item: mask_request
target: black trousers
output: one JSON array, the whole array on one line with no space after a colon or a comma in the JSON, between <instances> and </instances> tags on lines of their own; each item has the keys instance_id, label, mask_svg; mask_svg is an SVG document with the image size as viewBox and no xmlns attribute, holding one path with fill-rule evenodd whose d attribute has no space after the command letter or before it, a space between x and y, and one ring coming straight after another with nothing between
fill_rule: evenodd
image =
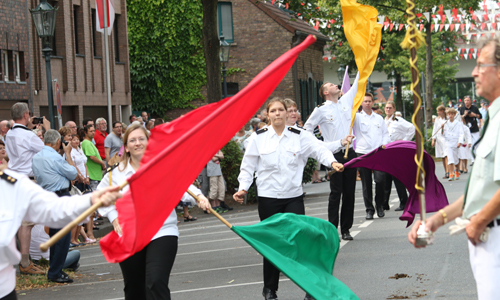
<instances>
[{"instance_id":1,"label":"black trousers","mask_svg":"<svg viewBox=\"0 0 500 300\"><path fill-rule=\"evenodd\" d=\"M396 189L400 202L399 206L403 208L406 204L408 198L408 194L406 188L403 183L396 178L391 175L387 173L386 174L385 189L385 193L384 206L389 205L389 200L391 192L392 186L392 182L393 180L396 188Z\"/></svg>"},{"instance_id":2,"label":"black trousers","mask_svg":"<svg viewBox=\"0 0 500 300\"><path fill-rule=\"evenodd\" d=\"M150 300L155 299L164 299L171 300L170 291L168 287L169 279L176 255L178 246L178 236L164 236L152 241L143 249L119 264L124 278L124 284L125 300L145 299Z\"/></svg>"},{"instance_id":3,"label":"black trousers","mask_svg":"<svg viewBox=\"0 0 500 300\"><path fill-rule=\"evenodd\" d=\"M1 298L0 299L1 300L17 300L17 297L15 289L12 292L5 296Z\"/></svg>"},{"instance_id":4,"label":"black trousers","mask_svg":"<svg viewBox=\"0 0 500 300\"><path fill-rule=\"evenodd\" d=\"M263 197L259 197L258 207L258 211L261 221L266 219L277 213L293 213L303 215L305 214L303 195L298 197L285 199L280 199ZM264 276L264 287L268 288L274 291L278 290L279 277L280 271L270 262L264 258L263 268Z\"/></svg>"},{"instance_id":5,"label":"black trousers","mask_svg":"<svg viewBox=\"0 0 500 300\"><path fill-rule=\"evenodd\" d=\"M330 176L330 186L331 192L329 196L328 211L328 219L337 229L339 224L339 209L341 200L342 198L342 207L340 213L340 223L341 233L349 233L353 223L355 200L356 174L356 168L348 168L341 172L336 172ZM348 158L344 160L344 152L342 151L334 154L335 159L340 163L344 164L357 157L357 156L353 149L350 149L348 153Z\"/></svg>"},{"instance_id":6,"label":"black trousers","mask_svg":"<svg viewBox=\"0 0 500 300\"><path fill-rule=\"evenodd\" d=\"M62 277L62 270L66 259L68 254L71 238L71 232L70 232L58 241L50 248L50 252L49 269L46 276L50 279L56 279ZM49 228L49 236L51 237L57 233L60 229ZM55 193L60 197L66 196L70 196L69 192Z\"/></svg>"},{"instance_id":7,"label":"black trousers","mask_svg":"<svg viewBox=\"0 0 500 300\"><path fill-rule=\"evenodd\" d=\"M363 195L366 211L367 212L375 212L375 208L373 205L372 177L372 171L373 173L373 179L375 182L375 202L376 206L382 208L384 202L385 190L385 181L386 173L381 171L373 170L365 168L359 168L360 175L363 189ZM357 155L362 155L361 153Z\"/></svg>"}]
</instances>

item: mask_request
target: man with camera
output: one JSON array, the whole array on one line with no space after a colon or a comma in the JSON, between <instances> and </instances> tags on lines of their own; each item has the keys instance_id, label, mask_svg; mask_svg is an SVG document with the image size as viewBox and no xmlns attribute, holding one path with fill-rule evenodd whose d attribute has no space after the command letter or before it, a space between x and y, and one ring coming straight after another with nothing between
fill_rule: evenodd
<instances>
[{"instance_id":1,"label":"man with camera","mask_svg":"<svg viewBox=\"0 0 500 300\"><path fill-rule=\"evenodd\" d=\"M18 102L11 107L11 116L14 121L14 125L7 133L4 138L7 154L9 158L8 168L13 171L30 177L30 179L34 180L32 168L32 159L35 154L42 150L44 146L43 142L30 130L34 127L34 123L41 123L46 130L50 129L50 122L43 118L30 117L29 107L26 103ZM18 237L20 242L21 262L19 266L21 273L26 274L45 274L42 270L34 265L29 259L29 249L31 237L31 230L35 224L30 222L23 221L18 233Z\"/></svg>"},{"instance_id":2,"label":"man with camera","mask_svg":"<svg viewBox=\"0 0 500 300\"><path fill-rule=\"evenodd\" d=\"M67 143L62 143L61 136L57 130L50 129L45 133L44 138L45 145L40 152L34 155L32 165L33 170L37 184L47 191L55 192L59 197L66 196L70 196L69 191L71 187L70 181L75 180L77 176L77 172L76 168L68 163L72 147ZM74 282L62 270L69 248L71 233L69 233L50 248L50 265L47 276L50 281L61 283L69 283ZM61 146L67 156L65 161L58 152ZM60 229L49 228L49 236L56 234Z\"/></svg>"}]
</instances>

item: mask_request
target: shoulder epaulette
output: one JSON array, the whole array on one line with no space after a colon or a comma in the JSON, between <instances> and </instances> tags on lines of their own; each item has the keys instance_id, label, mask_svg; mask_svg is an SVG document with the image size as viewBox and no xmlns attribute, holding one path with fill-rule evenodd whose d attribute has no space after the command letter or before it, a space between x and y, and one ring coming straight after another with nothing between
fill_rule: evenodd
<instances>
[{"instance_id":1,"label":"shoulder epaulette","mask_svg":"<svg viewBox=\"0 0 500 300\"><path fill-rule=\"evenodd\" d=\"M0 172L0 178L7 181L8 182L12 184L16 183L17 181L17 179L12 177L1 171Z\"/></svg>"},{"instance_id":2,"label":"shoulder epaulette","mask_svg":"<svg viewBox=\"0 0 500 300\"><path fill-rule=\"evenodd\" d=\"M268 128L265 127L265 128L260 129L256 131L256 133L257 135L268 131Z\"/></svg>"},{"instance_id":3,"label":"shoulder epaulette","mask_svg":"<svg viewBox=\"0 0 500 300\"><path fill-rule=\"evenodd\" d=\"M288 130L294 133L299 134L302 132L298 129L292 127L288 127Z\"/></svg>"},{"instance_id":4,"label":"shoulder epaulette","mask_svg":"<svg viewBox=\"0 0 500 300\"><path fill-rule=\"evenodd\" d=\"M118 161L117 163L116 163L113 165L108 167L106 170L105 174L109 172L110 172L117 167L118 167L119 163Z\"/></svg>"},{"instance_id":5,"label":"shoulder epaulette","mask_svg":"<svg viewBox=\"0 0 500 300\"><path fill-rule=\"evenodd\" d=\"M319 107L324 106L326 102L321 103L323 104L317 105L317 107Z\"/></svg>"}]
</instances>

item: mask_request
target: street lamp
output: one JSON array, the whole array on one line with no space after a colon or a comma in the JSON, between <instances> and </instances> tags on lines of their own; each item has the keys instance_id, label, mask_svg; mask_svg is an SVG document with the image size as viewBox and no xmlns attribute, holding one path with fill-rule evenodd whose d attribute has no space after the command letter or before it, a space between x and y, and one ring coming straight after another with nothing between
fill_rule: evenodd
<instances>
[{"instance_id":1,"label":"street lamp","mask_svg":"<svg viewBox=\"0 0 500 300\"><path fill-rule=\"evenodd\" d=\"M55 8L48 4L46 0L41 0L39 5L34 9L29 9L38 35L42 40L42 51L44 55L46 63L47 90L48 100L49 120L51 124L51 127L55 127L53 107L52 82L50 59L52 52L51 43L50 43L54 33L56 18L58 7Z\"/></svg>"},{"instance_id":2,"label":"street lamp","mask_svg":"<svg viewBox=\"0 0 500 300\"><path fill-rule=\"evenodd\" d=\"M226 42L223 35L221 35L220 38L220 61L223 65L223 69L222 70L223 74L223 78L224 98L228 97L227 96L227 91L226 72L227 72L226 68L226 64L229 60L230 47L231 47L229 43Z\"/></svg>"},{"instance_id":3,"label":"street lamp","mask_svg":"<svg viewBox=\"0 0 500 300\"><path fill-rule=\"evenodd\" d=\"M342 84L344 75L346 70L343 64L340 64L340 66L338 70L337 71L338 78L340 83Z\"/></svg>"}]
</instances>

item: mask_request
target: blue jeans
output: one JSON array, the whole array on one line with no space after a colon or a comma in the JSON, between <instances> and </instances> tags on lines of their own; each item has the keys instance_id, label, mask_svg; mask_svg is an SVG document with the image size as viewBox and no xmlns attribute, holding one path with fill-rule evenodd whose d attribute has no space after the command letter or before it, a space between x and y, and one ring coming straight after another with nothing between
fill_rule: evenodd
<instances>
[{"instance_id":1,"label":"blue jeans","mask_svg":"<svg viewBox=\"0 0 500 300\"><path fill-rule=\"evenodd\" d=\"M65 269L69 268L74 270L77 269L80 257L80 251L76 250L71 250L73 251L69 251L65 260L63 267L63 269Z\"/></svg>"},{"instance_id":2,"label":"blue jeans","mask_svg":"<svg viewBox=\"0 0 500 300\"><path fill-rule=\"evenodd\" d=\"M49 269L47 275L48 279L56 279L60 278L62 274L62 270L68 254L71 237L71 232L70 232L57 242L50 248L50 254ZM57 233L60 229L49 228L49 236L51 237ZM66 196L70 196L69 192L65 193L58 194L59 197Z\"/></svg>"}]
</instances>

